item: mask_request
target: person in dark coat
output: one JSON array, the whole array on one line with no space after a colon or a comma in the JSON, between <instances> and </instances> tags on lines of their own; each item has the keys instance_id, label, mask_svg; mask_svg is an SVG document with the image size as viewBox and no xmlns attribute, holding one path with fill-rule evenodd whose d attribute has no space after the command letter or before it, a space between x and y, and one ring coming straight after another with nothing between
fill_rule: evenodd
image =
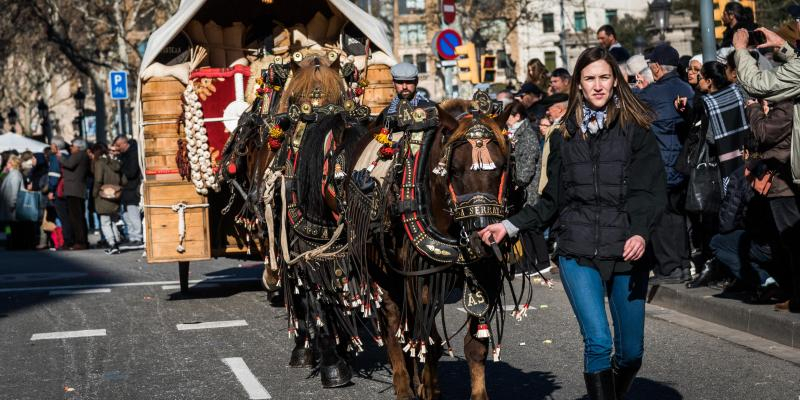
<instances>
[{"instance_id":1,"label":"person in dark coat","mask_svg":"<svg viewBox=\"0 0 800 400\"><path fill-rule=\"evenodd\" d=\"M614 28L610 25L602 25L597 32L597 39L600 45L608 50L619 64L625 63L630 57L630 53L618 42Z\"/></svg>"},{"instance_id":2,"label":"person in dark coat","mask_svg":"<svg viewBox=\"0 0 800 400\"><path fill-rule=\"evenodd\" d=\"M123 136L118 136L114 141L112 152L118 155L121 165L121 171L127 181L122 189L120 201L124 213L123 216L127 229L128 235L128 240L118 245L120 250L131 250L144 248L143 238L141 208L140 205L141 198L139 189L142 181L142 175L138 159L138 145L136 141Z\"/></svg>"},{"instance_id":3,"label":"person in dark coat","mask_svg":"<svg viewBox=\"0 0 800 400\"><path fill-rule=\"evenodd\" d=\"M89 161L86 152L87 147L86 142L82 139L77 139L72 142L69 158L65 158L58 153L59 160L61 164L63 173L63 190L67 205L69 224L72 228L74 243L70 249L73 250L83 250L88 248L87 229L85 214L86 180L89 170Z\"/></svg>"},{"instance_id":4,"label":"person in dark coat","mask_svg":"<svg viewBox=\"0 0 800 400\"><path fill-rule=\"evenodd\" d=\"M649 131L652 114L633 94L612 55L605 49L597 47L585 50L577 60L564 126L552 135L547 169L548 181L539 201L533 206L527 205L518 213L499 223L490 225L479 232L483 241L488 244L516 235L522 230L542 231L550 225L557 236L560 274L565 290L579 323L584 340L584 378L590 399L620 399L624 397L642 363L645 308L649 268L641 263L655 220L666 203L666 178L656 139ZM612 337L605 306L607 296L614 328Z\"/></svg>"},{"instance_id":5,"label":"person in dark coat","mask_svg":"<svg viewBox=\"0 0 800 400\"><path fill-rule=\"evenodd\" d=\"M682 148L682 144L689 127L676 109L674 104L677 98L687 98L688 103L693 101L694 91L685 81L681 80L677 72L679 60L678 52L666 43L656 47L650 55L648 64L656 82L643 89L638 97L655 111L656 117L652 124L651 131L658 141L661 156L667 177L668 197L668 205L658 220L657 227L649 244L653 249L655 279L651 280L651 284L670 283L679 283L690 279L689 242L684 212L685 187L684 175L675 169Z\"/></svg>"},{"instance_id":6,"label":"person in dark coat","mask_svg":"<svg viewBox=\"0 0 800 400\"><path fill-rule=\"evenodd\" d=\"M778 285L767 269L772 260L772 252L770 244L773 230L766 221L771 221L765 197L754 195L753 191L745 177L745 168L743 164L732 175L725 195L722 200L719 212L719 233L711 238L710 243L716 262L729 271L736 279L738 284L727 286L725 291L732 291L734 285L753 292L749 300L754 303L770 302L778 294Z\"/></svg>"},{"instance_id":7,"label":"person in dark coat","mask_svg":"<svg viewBox=\"0 0 800 400\"><path fill-rule=\"evenodd\" d=\"M124 183L121 172L121 162L109 155L107 147L103 143L98 143L92 146L90 156L92 160L93 183L92 190L92 195L94 199L95 208L100 220L100 227L104 237L109 247L104 253L111 255L120 253L119 244L120 238L116 223L119 219L119 213L120 205L119 200L111 200L100 196L101 188L104 185L115 185L120 186Z\"/></svg>"},{"instance_id":8,"label":"person in dark coat","mask_svg":"<svg viewBox=\"0 0 800 400\"><path fill-rule=\"evenodd\" d=\"M70 156L65 140L60 136L56 136L50 141L51 152L48 171L48 186L50 189L48 195L49 200L61 225L61 230L63 237L63 248L68 248L73 246L75 242L73 233L73 229L70 223L69 212L66 200L63 191L63 182L61 160L65 160Z\"/></svg>"},{"instance_id":9,"label":"person in dark coat","mask_svg":"<svg viewBox=\"0 0 800 400\"><path fill-rule=\"evenodd\" d=\"M725 6L721 17L723 25L727 28L723 31L723 36L719 47L722 48L731 47L733 44L733 36L736 31L740 29L745 29L749 31L755 30L759 26L753 21L752 9L748 11L740 2L728 2Z\"/></svg>"}]
</instances>

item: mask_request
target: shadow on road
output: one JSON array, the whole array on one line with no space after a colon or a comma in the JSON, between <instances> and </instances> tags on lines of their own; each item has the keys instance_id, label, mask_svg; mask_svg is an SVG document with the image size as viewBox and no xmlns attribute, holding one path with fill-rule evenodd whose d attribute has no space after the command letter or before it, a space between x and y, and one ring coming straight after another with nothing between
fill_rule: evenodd
<instances>
[{"instance_id":1,"label":"shadow on road","mask_svg":"<svg viewBox=\"0 0 800 400\"><path fill-rule=\"evenodd\" d=\"M207 273L202 281L191 285L187 293L183 293L177 290L169 294L168 301L176 301L198 299L225 298L244 292L257 291L264 291L260 278L263 272L263 264L259 263L247 268L229 268Z\"/></svg>"},{"instance_id":2,"label":"shadow on road","mask_svg":"<svg viewBox=\"0 0 800 400\"><path fill-rule=\"evenodd\" d=\"M684 396L667 383L654 381L652 380L640 377L635 379L628 395L626 398L630 400L682 400Z\"/></svg>"},{"instance_id":3,"label":"shadow on road","mask_svg":"<svg viewBox=\"0 0 800 400\"><path fill-rule=\"evenodd\" d=\"M523 371L504 362L494 362L490 360L486 364L486 386L490 398L507 399L512 399L516 398L529 400L550 399L553 393L562 387L556 382L556 376L550 371ZM470 390L469 369L466 361L462 359L456 360L444 357L440 362L440 382L442 382L442 398L470 398Z\"/></svg>"},{"instance_id":4,"label":"shadow on road","mask_svg":"<svg viewBox=\"0 0 800 400\"><path fill-rule=\"evenodd\" d=\"M50 289L70 289L101 288L105 285L122 284L133 282L174 280L177 272L177 266L173 267L147 263L138 251L109 257L98 250L91 250L76 252L23 251L0 251L0 318L27 308L64 299L64 296L50 296ZM259 280L263 269L262 265L254 264L253 268L228 268L206 273L199 287L192 288L185 296L178 290L168 295L170 300L187 300L201 298L222 298L248 291L263 291ZM174 269L165 275L162 271Z\"/></svg>"},{"instance_id":5,"label":"shadow on road","mask_svg":"<svg viewBox=\"0 0 800 400\"><path fill-rule=\"evenodd\" d=\"M35 251L0 251L0 300L0 313L3 317L26 308L58 300L60 296L49 296L49 287L66 287L82 285L97 285L124 282L124 277L106 268L91 264L85 257L90 255L82 255L70 254L66 256L61 252Z\"/></svg>"}]
</instances>

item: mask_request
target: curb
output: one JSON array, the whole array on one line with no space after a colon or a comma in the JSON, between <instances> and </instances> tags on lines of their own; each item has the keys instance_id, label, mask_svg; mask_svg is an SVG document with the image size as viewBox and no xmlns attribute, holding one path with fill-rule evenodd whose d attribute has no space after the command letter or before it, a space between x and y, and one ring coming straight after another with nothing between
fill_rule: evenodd
<instances>
[{"instance_id":1,"label":"curb","mask_svg":"<svg viewBox=\"0 0 800 400\"><path fill-rule=\"evenodd\" d=\"M651 286L648 296L648 302L708 321L757 336L800 350L800 315L773 311L773 305L753 305L744 303L738 299L729 297L719 297L720 291L705 287L693 289L687 289L683 284L669 284L665 285Z\"/></svg>"}]
</instances>

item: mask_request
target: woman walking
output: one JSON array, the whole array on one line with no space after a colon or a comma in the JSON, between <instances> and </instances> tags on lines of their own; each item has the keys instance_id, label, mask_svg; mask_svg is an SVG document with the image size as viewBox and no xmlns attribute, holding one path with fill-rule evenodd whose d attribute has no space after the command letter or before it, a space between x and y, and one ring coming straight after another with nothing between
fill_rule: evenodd
<instances>
[{"instance_id":1,"label":"woman walking","mask_svg":"<svg viewBox=\"0 0 800 400\"><path fill-rule=\"evenodd\" d=\"M115 224L119 217L120 204L118 198L114 199L103 195L101 189L105 185L114 185L121 190L122 182L120 171L121 167L119 160L114 159L109 156L107 146L101 143L97 143L91 147L90 157L92 160L92 167L94 182L92 189L92 196L94 200L95 208L100 218L100 225L103 235L109 247L105 250L106 254L119 254L120 250L118 246L120 240L118 231ZM114 188L113 186L106 186L106 189L110 190Z\"/></svg>"},{"instance_id":2,"label":"woman walking","mask_svg":"<svg viewBox=\"0 0 800 400\"><path fill-rule=\"evenodd\" d=\"M557 237L561 279L579 324L584 341L584 379L590 399L620 399L626 393L641 365L643 356L644 312L649 268L640 263L656 217L666 205L666 178L656 139L649 131L652 113L635 98L612 55L602 48L592 48L583 52L576 63L564 128L551 136L547 170L548 182L536 206L525 206L519 213L500 223L490 225L480 232L483 242L501 241L506 235L514 236L521 230L541 231L552 225ZM608 298L614 329L612 338L605 309L604 297Z\"/></svg>"}]
</instances>

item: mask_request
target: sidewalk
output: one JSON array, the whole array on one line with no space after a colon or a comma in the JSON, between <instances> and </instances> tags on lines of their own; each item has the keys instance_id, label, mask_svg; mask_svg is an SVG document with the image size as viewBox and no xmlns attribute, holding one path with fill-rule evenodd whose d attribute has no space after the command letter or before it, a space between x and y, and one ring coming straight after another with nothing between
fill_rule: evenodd
<instances>
[{"instance_id":1,"label":"sidewalk","mask_svg":"<svg viewBox=\"0 0 800 400\"><path fill-rule=\"evenodd\" d=\"M773 311L773 305L753 305L742 302L740 298L726 295L722 295L720 291L706 287L693 289L688 289L682 284L667 284L669 285L652 286L648 295L649 302L714 323L745 332L794 348L800 349L800 314Z\"/></svg>"}]
</instances>

